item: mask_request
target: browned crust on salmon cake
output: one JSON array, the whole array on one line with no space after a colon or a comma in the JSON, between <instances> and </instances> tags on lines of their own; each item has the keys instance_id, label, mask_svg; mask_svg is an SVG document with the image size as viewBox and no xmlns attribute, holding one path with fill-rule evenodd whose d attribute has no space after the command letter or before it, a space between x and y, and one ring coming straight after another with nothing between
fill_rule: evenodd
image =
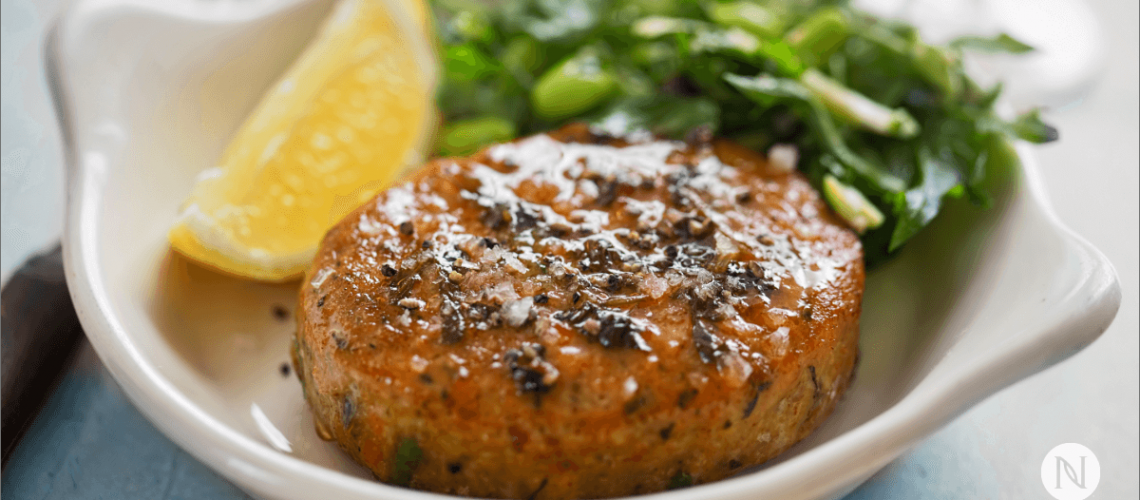
<instances>
[{"instance_id":1,"label":"browned crust on salmon cake","mask_svg":"<svg viewBox=\"0 0 1140 500\"><path fill-rule=\"evenodd\" d=\"M328 233L301 290L294 361L319 430L384 481L439 492L482 497L556 499L609 497L658 491L673 485L714 481L770 459L810 433L830 413L850 381L855 363L864 274L861 246L799 173L778 171L758 155L728 141L696 140L687 143L594 135L584 125L492 147L470 158L434 160L407 183L391 188L349 215Z\"/></svg>"}]
</instances>

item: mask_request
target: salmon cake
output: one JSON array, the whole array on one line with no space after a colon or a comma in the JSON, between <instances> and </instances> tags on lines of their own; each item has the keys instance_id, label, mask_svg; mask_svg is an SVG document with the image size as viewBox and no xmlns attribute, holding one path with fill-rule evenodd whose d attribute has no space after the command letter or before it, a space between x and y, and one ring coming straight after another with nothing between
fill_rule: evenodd
<instances>
[{"instance_id":1,"label":"salmon cake","mask_svg":"<svg viewBox=\"0 0 1140 500\"><path fill-rule=\"evenodd\" d=\"M810 433L831 412L849 384L855 368L864 272L860 241L825 204L802 175L731 142L697 134L682 143L640 135L613 137L575 125L493 147L467 158L433 160L405 182L378 195L328 231L300 292L293 360L321 437L334 441L384 482L443 493L494 498L545 499L601 498L646 493L721 479L774 457Z\"/></svg>"}]
</instances>

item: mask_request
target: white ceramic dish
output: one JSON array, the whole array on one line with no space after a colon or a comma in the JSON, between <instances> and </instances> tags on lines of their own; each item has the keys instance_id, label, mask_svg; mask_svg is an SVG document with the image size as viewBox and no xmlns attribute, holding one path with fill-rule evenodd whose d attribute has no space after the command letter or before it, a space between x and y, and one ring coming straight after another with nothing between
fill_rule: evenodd
<instances>
[{"instance_id":1,"label":"white ceramic dish","mask_svg":"<svg viewBox=\"0 0 1140 500\"><path fill-rule=\"evenodd\" d=\"M49 71L67 143L70 181L64 247L70 289L87 335L109 370L137 406L171 439L250 493L264 498L419 499L443 497L377 483L330 444L317 440L295 376L282 376L293 325L274 317L273 306L294 307L294 285L272 286L226 278L193 266L171 253L164 236L197 172L211 165L228 137L257 98L299 50L330 3L326 0L301 3L83 0L62 18L49 43ZM651 497L703 499L819 499L839 497L979 400L1070 355L1092 342L1112 321L1121 297L1113 268L1098 251L1062 226L1050 210L1027 146L1017 146L1023 169L993 174L997 205L987 212L955 205L891 264L869 275L863 318L862 360L857 380L843 404L821 429L776 461L732 479Z\"/></svg>"}]
</instances>

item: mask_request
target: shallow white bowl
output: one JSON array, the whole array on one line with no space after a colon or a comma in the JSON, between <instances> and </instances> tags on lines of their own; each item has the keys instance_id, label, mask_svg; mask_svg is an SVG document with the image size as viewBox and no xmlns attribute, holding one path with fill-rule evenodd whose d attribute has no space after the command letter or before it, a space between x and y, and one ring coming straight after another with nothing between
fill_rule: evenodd
<instances>
[{"instance_id":1,"label":"shallow white bowl","mask_svg":"<svg viewBox=\"0 0 1140 500\"><path fill-rule=\"evenodd\" d=\"M267 285L228 278L194 266L171 252L164 237L197 173L213 164L226 140L258 97L306 42L331 0L299 2L193 2L178 0L82 0L62 18L48 43L49 72L67 144L70 182L64 246L70 291L91 344L134 403L172 440L253 495L268 498L423 499L441 496L380 484L331 445L317 439L296 378L282 375L293 326L273 316L274 306L293 309L296 285ZM1100 336L1115 315L1121 297L1114 271L1101 253L1061 225L1049 208L1027 146L1018 145L1022 168L991 173L996 206L986 212L955 203L896 260L868 275L862 326L862 360L856 381L840 408L817 432L772 463L717 483L650 496L655 498L728 499L818 499L839 497L977 401L1078 351Z\"/></svg>"}]
</instances>

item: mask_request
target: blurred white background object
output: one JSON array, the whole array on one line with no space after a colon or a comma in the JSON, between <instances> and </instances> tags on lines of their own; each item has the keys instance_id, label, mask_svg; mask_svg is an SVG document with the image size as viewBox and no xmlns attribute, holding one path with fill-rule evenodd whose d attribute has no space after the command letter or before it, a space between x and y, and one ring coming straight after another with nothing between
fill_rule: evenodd
<instances>
[{"instance_id":1,"label":"blurred white background object","mask_svg":"<svg viewBox=\"0 0 1140 500\"><path fill-rule=\"evenodd\" d=\"M1106 44L1100 24L1089 5L1079 0L855 0L854 4L879 16L903 19L919 27L924 40L934 43L943 43L963 35L989 36L1004 33L1035 48L1033 52L1022 55L988 54L969 54L966 61L973 75L981 82L989 84L1002 80L1005 84L1005 98L1018 110L1037 106L1058 107L1070 104L1082 98L1102 75L1106 59Z\"/></svg>"}]
</instances>

